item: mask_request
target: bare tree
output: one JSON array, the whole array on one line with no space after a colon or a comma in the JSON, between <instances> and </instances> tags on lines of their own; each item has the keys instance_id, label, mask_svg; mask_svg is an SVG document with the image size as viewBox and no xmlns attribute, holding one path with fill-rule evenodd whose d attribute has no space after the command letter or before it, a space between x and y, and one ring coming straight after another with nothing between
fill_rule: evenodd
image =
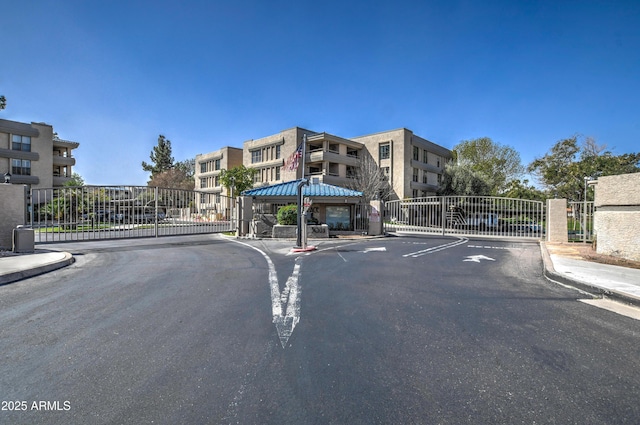
<instances>
[{"instance_id":1,"label":"bare tree","mask_svg":"<svg viewBox=\"0 0 640 425\"><path fill-rule=\"evenodd\" d=\"M358 165L352 171L350 175L350 183L347 185L350 189L362 192L363 203L368 203L372 200L380 199L385 201L393 193L393 189L388 178L370 154L362 149Z\"/></svg>"}]
</instances>

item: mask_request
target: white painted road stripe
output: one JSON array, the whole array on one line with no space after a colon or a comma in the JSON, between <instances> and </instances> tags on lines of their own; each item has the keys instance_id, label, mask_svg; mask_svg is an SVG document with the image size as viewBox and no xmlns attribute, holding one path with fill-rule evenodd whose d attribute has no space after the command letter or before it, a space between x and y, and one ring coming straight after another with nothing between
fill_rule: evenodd
<instances>
[{"instance_id":1,"label":"white painted road stripe","mask_svg":"<svg viewBox=\"0 0 640 425\"><path fill-rule=\"evenodd\" d=\"M292 273L287 280L284 290L280 293L276 269L270 257L262 250L249 244L232 239L229 240L246 246L260 252L267 262L269 271L269 281L271 296L273 322L276 328L282 347L285 347L292 333L300 318L300 297L301 289L298 283L299 279L300 264L296 263ZM283 309L285 313L283 316Z\"/></svg>"},{"instance_id":2,"label":"white painted road stripe","mask_svg":"<svg viewBox=\"0 0 640 425\"><path fill-rule=\"evenodd\" d=\"M416 258L420 256L429 254L451 248L469 242L468 238L460 238L456 241L452 242L446 244L433 247L424 250L418 251L412 253L404 254L403 257L409 257Z\"/></svg>"},{"instance_id":3,"label":"white painted road stripe","mask_svg":"<svg viewBox=\"0 0 640 425\"><path fill-rule=\"evenodd\" d=\"M463 260L463 262L475 262L480 263L482 259L483 260L486 260L495 261L495 259L482 255L474 255L472 256L467 256L466 259Z\"/></svg>"},{"instance_id":4,"label":"white painted road stripe","mask_svg":"<svg viewBox=\"0 0 640 425\"><path fill-rule=\"evenodd\" d=\"M359 252L365 253L372 252L382 252L386 251L386 247L374 247L372 248L365 248L365 250Z\"/></svg>"}]
</instances>

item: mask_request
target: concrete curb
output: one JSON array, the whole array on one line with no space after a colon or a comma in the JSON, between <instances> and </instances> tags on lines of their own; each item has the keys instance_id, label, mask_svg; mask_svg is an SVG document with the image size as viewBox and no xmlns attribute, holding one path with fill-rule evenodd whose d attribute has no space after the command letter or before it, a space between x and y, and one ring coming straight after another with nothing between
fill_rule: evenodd
<instances>
[{"instance_id":1,"label":"concrete curb","mask_svg":"<svg viewBox=\"0 0 640 425\"><path fill-rule=\"evenodd\" d=\"M544 241L540 241L540 245L544 268L544 275L549 281L569 286L588 293L594 297L605 297L636 306L640 308L640 298L633 295L597 286L581 281L569 277L556 271Z\"/></svg>"},{"instance_id":2,"label":"concrete curb","mask_svg":"<svg viewBox=\"0 0 640 425\"><path fill-rule=\"evenodd\" d=\"M64 252L64 255L62 259L57 260L32 268L2 275L0 277L0 286L49 272L62 268L74 263L75 259L70 253Z\"/></svg>"}]
</instances>

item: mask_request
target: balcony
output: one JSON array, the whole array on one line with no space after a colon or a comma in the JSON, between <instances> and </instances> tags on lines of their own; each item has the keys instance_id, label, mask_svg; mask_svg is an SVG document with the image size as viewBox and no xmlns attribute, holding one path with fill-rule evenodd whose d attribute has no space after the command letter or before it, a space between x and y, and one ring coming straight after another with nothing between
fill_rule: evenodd
<instances>
[{"instance_id":1,"label":"balcony","mask_svg":"<svg viewBox=\"0 0 640 425\"><path fill-rule=\"evenodd\" d=\"M53 156L53 165L60 166L72 166L76 164L76 159L70 156L54 155Z\"/></svg>"},{"instance_id":2,"label":"balcony","mask_svg":"<svg viewBox=\"0 0 640 425\"><path fill-rule=\"evenodd\" d=\"M359 160L356 156L348 155L342 155L337 152L333 151L315 150L307 153L305 160L307 164L322 162L327 162L343 164L353 166L359 165Z\"/></svg>"},{"instance_id":3,"label":"balcony","mask_svg":"<svg viewBox=\"0 0 640 425\"><path fill-rule=\"evenodd\" d=\"M62 186L67 182L71 180L71 178L70 177L66 177L56 176L54 174L53 179L53 186L56 187Z\"/></svg>"}]
</instances>

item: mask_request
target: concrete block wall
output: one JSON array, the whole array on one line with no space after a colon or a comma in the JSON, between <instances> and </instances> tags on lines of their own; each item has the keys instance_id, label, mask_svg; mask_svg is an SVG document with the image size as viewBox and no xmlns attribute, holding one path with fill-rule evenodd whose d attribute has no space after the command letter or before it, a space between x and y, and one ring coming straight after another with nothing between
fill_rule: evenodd
<instances>
[{"instance_id":1,"label":"concrete block wall","mask_svg":"<svg viewBox=\"0 0 640 425\"><path fill-rule=\"evenodd\" d=\"M620 257L640 262L640 173L634 173L599 178L595 187L595 203L594 226L596 237L598 253Z\"/></svg>"},{"instance_id":2,"label":"concrete block wall","mask_svg":"<svg viewBox=\"0 0 640 425\"><path fill-rule=\"evenodd\" d=\"M14 229L19 225L23 225L25 218L25 186L21 185L17 185L0 183L0 249L5 250L11 250L13 247L12 238Z\"/></svg>"}]
</instances>

